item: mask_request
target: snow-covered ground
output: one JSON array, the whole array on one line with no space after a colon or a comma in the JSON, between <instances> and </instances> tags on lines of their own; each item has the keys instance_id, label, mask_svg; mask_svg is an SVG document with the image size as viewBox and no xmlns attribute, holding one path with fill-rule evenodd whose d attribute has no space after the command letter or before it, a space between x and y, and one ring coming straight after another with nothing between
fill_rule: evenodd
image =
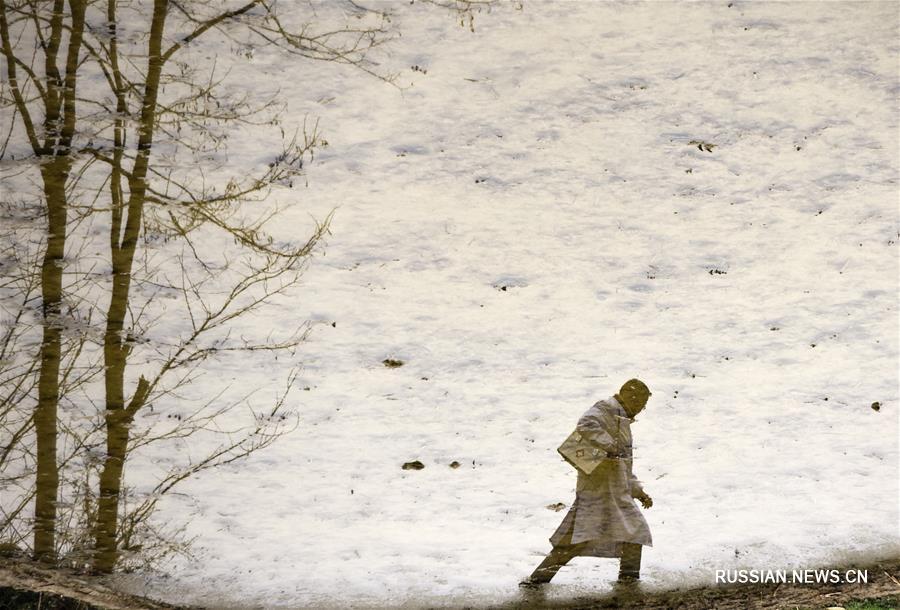
<instances>
[{"instance_id":1,"label":"snow-covered ground","mask_svg":"<svg viewBox=\"0 0 900 610\"><path fill-rule=\"evenodd\" d=\"M656 503L646 514L655 542L644 554L644 581L651 588L713 581L715 569L810 567L846 558L900 552L898 533L898 47L898 3L747 3L528 3L476 16L474 34L434 7L397 3L396 25L403 33L389 59L411 86L401 91L359 72L260 52L234 75L263 89L280 85L294 123L316 116L329 145L309 168L306 185L275 194L297 236L336 207L328 245L309 267L304 288L258 321L275 329L313 319L315 330L296 358L305 365L294 402L301 427L264 453L184 484L157 516L174 524L189 519L197 560L171 563L168 578L134 579L130 586L168 599L210 605L293 607L476 604L516 598L518 584L550 548L547 539L564 515L546 506L574 499L575 473L555 452L582 412L633 375L646 380L655 395L635 426L636 471ZM606 591L618 568L614 560L578 559L560 573L548 596ZM233 379L243 387L280 388L290 362L224 362L204 380L211 388ZM402 463L418 459L424 470L401 470ZM397 369L383 366L386 357L406 362Z\"/></svg>"}]
</instances>

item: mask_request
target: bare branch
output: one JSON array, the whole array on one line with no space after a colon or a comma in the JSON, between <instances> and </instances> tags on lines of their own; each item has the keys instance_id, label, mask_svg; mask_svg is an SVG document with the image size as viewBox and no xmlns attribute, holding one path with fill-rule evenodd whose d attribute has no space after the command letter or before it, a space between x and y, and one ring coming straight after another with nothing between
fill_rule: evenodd
<instances>
[{"instance_id":1,"label":"bare branch","mask_svg":"<svg viewBox=\"0 0 900 610\"><path fill-rule=\"evenodd\" d=\"M237 17L246 13L256 6L262 4L263 0L253 0L237 9L220 14L202 23L200 26L179 42L172 45L162 56L162 63L167 62L171 57L175 53L184 46L195 40L207 31ZM176 4L180 10L184 11L180 6Z\"/></svg>"},{"instance_id":2,"label":"bare branch","mask_svg":"<svg viewBox=\"0 0 900 610\"><path fill-rule=\"evenodd\" d=\"M33 121L25 100L19 88L16 69L17 61L10 41L6 7L6 2L0 2L0 37L2 44L2 51L6 59L8 82L14 98L17 110L21 116L27 137L35 154L40 154L43 149L38 140Z\"/></svg>"}]
</instances>

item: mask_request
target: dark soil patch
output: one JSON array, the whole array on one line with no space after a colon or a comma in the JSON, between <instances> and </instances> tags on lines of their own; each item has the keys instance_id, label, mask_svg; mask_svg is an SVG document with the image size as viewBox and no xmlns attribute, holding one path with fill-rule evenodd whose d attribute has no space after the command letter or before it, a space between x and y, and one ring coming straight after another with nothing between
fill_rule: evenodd
<instances>
[{"instance_id":1,"label":"dark soil patch","mask_svg":"<svg viewBox=\"0 0 900 610\"><path fill-rule=\"evenodd\" d=\"M23 610L27 609L56 610L104 610L94 605L76 600L62 595L18 589L10 587L0 587L0 610Z\"/></svg>"}]
</instances>

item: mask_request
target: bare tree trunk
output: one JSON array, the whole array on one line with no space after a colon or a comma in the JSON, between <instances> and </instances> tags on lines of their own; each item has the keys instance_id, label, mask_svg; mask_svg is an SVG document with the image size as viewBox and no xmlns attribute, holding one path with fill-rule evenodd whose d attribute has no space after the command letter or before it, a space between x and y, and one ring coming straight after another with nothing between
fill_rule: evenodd
<instances>
[{"instance_id":1,"label":"bare tree trunk","mask_svg":"<svg viewBox=\"0 0 900 610\"><path fill-rule=\"evenodd\" d=\"M59 379L62 331L61 319L62 281L68 218L66 187L72 164L70 148L75 128L75 89L86 7L84 0L70 0L71 17L64 77L56 67L56 56L63 39L63 1L55 0L50 43L47 51L45 69L48 80L46 112L44 122L47 139L42 150L35 150L41 155L53 156L41 169L47 213L47 244L42 265L43 333L38 389L38 402L34 415L37 449L34 539L34 556L40 560L53 562L56 558L56 522L59 475L57 461L57 411L59 400ZM4 45L9 45L4 13Z\"/></svg>"},{"instance_id":2,"label":"bare tree trunk","mask_svg":"<svg viewBox=\"0 0 900 610\"><path fill-rule=\"evenodd\" d=\"M67 203L65 193L65 182L68 175L68 159L63 157L48 165L42 170L48 215L47 244L42 266L41 285L43 297L43 333L38 390L38 402L34 415L37 449L34 542L34 554L37 559L51 562L55 560L55 533L56 509L59 481L57 462L57 409L59 398L59 377L61 350L61 325L59 320L62 297L62 274L67 225Z\"/></svg>"},{"instance_id":3,"label":"bare tree trunk","mask_svg":"<svg viewBox=\"0 0 900 610\"><path fill-rule=\"evenodd\" d=\"M169 0L155 0L149 42L149 61L141 117L138 153L129 181L130 192L123 236L118 234L121 229L121 212L114 210L119 222L112 222L111 246L113 269L113 288L107 315L107 326L104 339L106 402L107 452L99 483L100 490L95 536L96 553L93 567L96 572L112 572L118 558L117 531L122 478L129 439L129 429L135 413L141 408L146 397L146 382L142 380L129 404L125 404L125 375L130 348L123 331L128 305L133 261L140 233L146 193L146 178L155 125L158 88L163 63L162 50L162 39Z\"/></svg>"}]
</instances>

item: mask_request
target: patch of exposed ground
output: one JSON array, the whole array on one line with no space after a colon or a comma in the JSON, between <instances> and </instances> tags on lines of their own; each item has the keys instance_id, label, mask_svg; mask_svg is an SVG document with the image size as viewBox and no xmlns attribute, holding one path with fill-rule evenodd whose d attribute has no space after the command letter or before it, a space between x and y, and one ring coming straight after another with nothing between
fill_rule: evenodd
<instances>
[{"instance_id":1,"label":"patch of exposed ground","mask_svg":"<svg viewBox=\"0 0 900 610\"><path fill-rule=\"evenodd\" d=\"M59 610L171 610L177 607L121 593L106 584L103 579L64 569L54 569L23 559L0 558L0 610L23 610L28 609Z\"/></svg>"},{"instance_id":2,"label":"patch of exposed ground","mask_svg":"<svg viewBox=\"0 0 900 610\"><path fill-rule=\"evenodd\" d=\"M595 597L578 597L566 600L549 600L544 598L540 590L525 590L518 601L492 608L499 610L563 609L568 610L618 608L656 610L748 610L763 609L818 610L837 607L844 608L900 609L900 557L868 565L840 566L841 573L851 569L867 570L869 582L849 584L783 584L773 585L745 584L684 589L661 592L644 592L640 586L619 588L606 595ZM73 571L51 569L29 561L0 558L0 610L20 610L37 608L47 610L176 610L180 607L117 592L101 579Z\"/></svg>"}]
</instances>

